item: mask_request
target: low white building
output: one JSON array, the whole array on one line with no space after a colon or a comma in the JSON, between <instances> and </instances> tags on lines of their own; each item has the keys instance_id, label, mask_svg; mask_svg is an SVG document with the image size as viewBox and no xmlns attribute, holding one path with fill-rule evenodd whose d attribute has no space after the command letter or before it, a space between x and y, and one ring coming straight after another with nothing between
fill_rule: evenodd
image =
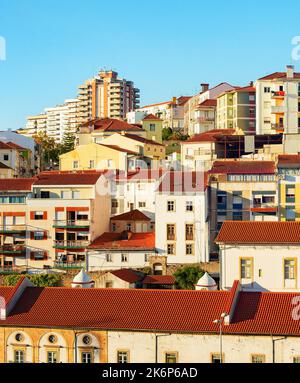
<instances>
[{"instance_id":1,"label":"low white building","mask_svg":"<svg viewBox=\"0 0 300 383\"><path fill-rule=\"evenodd\" d=\"M222 228L215 242L220 246L221 274L221 283L222 289L226 290L230 289L234 280L239 280L244 290L249 291L254 291L291 292L300 291L300 283L299 279L300 271L300 264L298 255L300 251L300 222L248 222L228 221L223 223Z\"/></svg>"},{"instance_id":2,"label":"low white building","mask_svg":"<svg viewBox=\"0 0 300 383\"><path fill-rule=\"evenodd\" d=\"M125 231L121 233L111 232L113 233L104 233L89 246L87 250L87 271L110 270L116 270L126 268L140 269L145 267L149 267L149 257L156 255L155 244L155 233L133 233L129 231Z\"/></svg>"},{"instance_id":3,"label":"low white building","mask_svg":"<svg viewBox=\"0 0 300 383\"><path fill-rule=\"evenodd\" d=\"M164 177L156 193L156 247L158 253L167 257L168 264L191 264L203 262L209 262L209 250L208 239L209 235L208 224L208 200L206 178L206 173L197 172L169 172Z\"/></svg>"}]
</instances>

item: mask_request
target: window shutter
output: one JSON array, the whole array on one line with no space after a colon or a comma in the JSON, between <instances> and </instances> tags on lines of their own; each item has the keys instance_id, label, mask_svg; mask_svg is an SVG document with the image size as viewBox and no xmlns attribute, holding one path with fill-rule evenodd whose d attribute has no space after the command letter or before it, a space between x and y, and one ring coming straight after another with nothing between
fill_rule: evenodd
<instances>
[{"instance_id":1,"label":"window shutter","mask_svg":"<svg viewBox=\"0 0 300 383\"><path fill-rule=\"evenodd\" d=\"M30 235L31 240L34 240L34 232L32 231L31 230Z\"/></svg>"},{"instance_id":2,"label":"window shutter","mask_svg":"<svg viewBox=\"0 0 300 383\"><path fill-rule=\"evenodd\" d=\"M34 252L30 252L30 258L31 260L35 260L35 253Z\"/></svg>"},{"instance_id":3,"label":"window shutter","mask_svg":"<svg viewBox=\"0 0 300 383\"><path fill-rule=\"evenodd\" d=\"M44 212L43 215L43 219L46 220L47 220L47 212Z\"/></svg>"},{"instance_id":4,"label":"window shutter","mask_svg":"<svg viewBox=\"0 0 300 383\"><path fill-rule=\"evenodd\" d=\"M48 253L46 250L44 253L44 261L48 260Z\"/></svg>"},{"instance_id":5,"label":"window shutter","mask_svg":"<svg viewBox=\"0 0 300 383\"><path fill-rule=\"evenodd\" d=\"M35 220L35 212L30 212L30 220Z\"/></svg>"},{"instance_id":6,"label":"window shutter","mask_svg":"<svg viewBox=\"0 0 300 383\"><path fill-rule=\"evenodd\" d=\"M47 240L48 238L48 236L46 230L44 233L44 238L42 239Z\"/></svg>"}]
</instances>

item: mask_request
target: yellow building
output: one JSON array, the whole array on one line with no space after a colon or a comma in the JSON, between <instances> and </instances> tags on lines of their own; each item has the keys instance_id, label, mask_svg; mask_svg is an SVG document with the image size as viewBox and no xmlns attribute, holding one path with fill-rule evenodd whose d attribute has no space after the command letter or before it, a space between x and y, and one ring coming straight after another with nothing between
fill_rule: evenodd
<instances>
[{"instance_id":1,"label":"yellow building","mask_svg":"<svg viewBox=\"0 0 300 383\"><path fill-rule=\"evenodd\" d=\"M143 119L142 124L143 129L146 131L146 138L150 140L155 141L159 143L162 143L162 139L163 121L159 118L151 114L150 114Z\"/></svg>"},{"instance_id":2,"label":"yellow building","mask_svg":"<svg viewBox=\"0 0 300 383\"><path fill-rule=\"evenodd\" d=\"M165 146L161 144L156 141L150 140L137 135L124 132L120 134L117 133L103 140L102 143L104 145L109 145L118 146L123 149L138 153L143 156L151 158L155 160L164 160L166 156L166 150Z\"/></svg>"},{"instance_id":3,"label":"yellow building","mask_svg":"<svg viewBox=\"0 0 300 383\"><path fill-rule=\"evenodd\" d=\"M123 149L115 145L104 145L93 143L90 144L77 146L74 150L60 156L60 170L63 171L100 169L98 170L106 169L110 170L117 169L126 171L128 168L129 159L138 155L138 152L134 152L129 150Z\"/></svg>"}]
</instances>

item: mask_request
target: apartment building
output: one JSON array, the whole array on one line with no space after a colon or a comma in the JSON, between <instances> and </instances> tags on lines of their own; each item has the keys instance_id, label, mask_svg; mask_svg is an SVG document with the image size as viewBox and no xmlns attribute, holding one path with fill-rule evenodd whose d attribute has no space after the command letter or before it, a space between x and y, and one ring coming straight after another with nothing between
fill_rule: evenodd
<instances>
[{"instance_id":1,"label":"apartment building","mask_svg":"<svg viewBox=\"0 0 300 383\"><path fill-rule=\"evenodd\" d=\"M58 289L33 287L27 279L22 279L16 287L0 287L0 293L6 304L1 312L0 329L0 362L7 363L184 363L299 363L300 359L299 324L298 311L299 293L277 293L275 300L272 292L245 292L236 281L230 291L181 291L129 289L62 288ZM216 319L223 320L223 347L220 351L220 325L215 323Z\"/></svg>"},{"instance_id":2,"label":"apartment building","mask_svg":"<svg viewBox=\"0 0 300 383\"><path fill-rule=\"evenodd\" d=\"M45 113L39 115L27 117L27 122L25 128L23 129L18 130L19 135L23 135L26 137L32 137L38 134L43 133L47 133L47 116Z\"/></svg>"},{"instance_id":3,"label":"apartment building","mask_svg":"<svg viewBox=\"0 0 300 383\"><path fill-rule=\"evenodd\" d=\"M201 132L201 130L207 127L206 121L204 125L203 124L204 121L199 119L201 117L199 111L199 105L203 104L206 100L216 100L219 95L225 92L233 89L234 87L227 83L222 83L212 88L209 87L209 84L201 84L201 91L196 95L192 97L185 103L184 108L184 132L192 136L196 134ZM209 103L213 103L213 101L209 101ZM208 114L211 115L211 113Z\"/></svg>"},{"instance_id":4,"label":"apartment building","mask_svg":"<svg viewBox=\"0 0 300 383\"><path fill-rule=\"evenodd\" d=\"M242 160L236 161L224 161L216 161L209 172L210 178L210 240L212 253L217 253L217 248L214 244L215 239L225 221L279 221L278 206L278 189L275 162L269 161Z\"/></svg>"},{"instance_id":5,"label":"apartment building","mask_svg":"<svg viewBox=\"0 0 300 383\"><path fill-rule=\"evenodd\" d=\"M109 230L111 201L108 192L107 181L101 172L82 173L60 172L43 172L35 179L18 179L1 181L1 188L2 252L2 267L22 269L27 268L42 269L46 267L83 267L85 263L85 249L92 241L104 232Z\"/></svg>"},{"instance_id":6,"label":"apartment building","mask_svg":"<svg viewBox=\"0 0 300 383\"><path fill-rule=\"evenodd\" d=\"M256 89L251 82L250 86L242 87L238 87L225 92L218 96L217 101L217 129L233 129L244 134L255 134L256 130Z\"/></svg>"},{"instance_id":7,"label":"apartment building","mask_svg":"<svg viewBox=\"0 0 300 383\"><path fill-rule=\"evenodd\" d=\"M216 126L216 116L217 104L217 100L213 99L208 99L203 102L199 104L195 111L195 117L196 121L198 121L194 126L194 133L195 135L209 131L215 130Z\"/></svg>"},{"instance_id":8,"label":"apartment building","mask_svg":"<svg viewBox=\"0 0 300 383\"><path fill-rule=\"evenodd\" d=\"M134 171L129 171L127 174L123 172L119 172L114 180L111 184L112 202L112 215L118 215L129 212L133 210L139 210L148 217L150 218L153 226L155 219L155 214L156 210L155 203L155 194L158 187L165 172L159 169L151 169L147 170L143 169L139 169Z\"/></svg>"},{"instance_id":9,"label":"apartment building","mask_svg":"<svg viewBox=\"0 0 300 383\"><path fill-rule=\"evenodd\" d=\"M138 109L136 112L129 113L127 116L128 121L138 123L144 119L148 115L153 115L162 120L162 128L170 128L174 131L179 131L183 132L184 126L184 107L190 98L189 96L182 96L180 97L173 97L173 99L169 101L165 102L148 105Z\"/></svg>"},{"instance_id":10,"label":"apartment building","mask_svg":"<svg viewBox=\"0 0 300 383\"><path fill-rule=\"evenodd\" d=\"M296 73L293 66L287 66L286 72L277 72L263 77L256 81L255 85L256 89L256 96L257 100L256 104L257 114L257 134L274 134L278 133L291 134L298 134L300 126L300 109L299 105L300 95L300 73Z\"/></svg>"},{"instance_id":11,"label":"apartment building","mask_svg":"<svg viewBox=\"0 0 300 383\"><path fill-rule=\"evenodd\" d=\"M157 190L155 206L156 208L156 247L159 254L167 257L167 264L192 264L209 262L209 248L208 239L209 235L208 220L208 199L206 178L206 174L202 172L169 172L163 178Z\"/></svg>"},{"instance_id":12,"label":"apartment building","mask_svg":"<svg viewBox=\"0 0 300 383\"><path fill-rule=\"evenodd\" d=\"M119 77L117 72L111 71L100 71L96 77L87 81L82 85L79 88L78 98L80 102L79 107L79 119L80 123L83 123L93 119L104 118L125 119L127 113L133 111L139 107L140 90L135 87L133 82Z\"/></svg>"},{"instance_id":13,"label":"apartment building","mask_svg":"<svg viewBox=\"0 0 300 383\"><path fill-rule=\"evenodd\" d=\"M278 155L278 175L279 179L278 183L279 193L279 216L281 221L300 221L300 155Z\"/></svg>"},{"instance_id":14,"label":"apartment building","mask_svg":"<svg viewBox=\"0 0 300 383\"><path fill-rule=\"evenodd\" d=\"M228 221L224 223L216 241L220 247L221 273L221 288L227 290L231 288L233 281L239 280L244 291L299 292L300 287L299 276L300 269L298 253L300 249L300 222L238 222Z\"/></svg>"}]
</instances>

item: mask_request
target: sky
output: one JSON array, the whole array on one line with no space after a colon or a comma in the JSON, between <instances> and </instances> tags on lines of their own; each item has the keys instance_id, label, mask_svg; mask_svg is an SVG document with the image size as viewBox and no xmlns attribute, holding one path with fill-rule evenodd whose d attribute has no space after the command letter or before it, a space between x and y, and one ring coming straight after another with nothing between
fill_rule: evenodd
<instances>
[{"instance_id":1,"label":"sky","mask_svg":"<svg viewBox=\"0 0 300 383\"><path fill-rule=\"evenodd\" d=\"M212 1L186 0L105 0L42 0L0 0L0 57L4 38L6 43L6 60L0 60L0 130L17 129L25 125L27 116L41 113L45 107L51 107L63 103L65 99L76 97L78 85L97 74L100 69L112 69L118 71L120 76L135 82L135 86L141 89L141 105L165 101L175 96L196 94L200 88L200 83L208 83L212 86L225 81L235 85L247 85L250 81L276 71L284 71L287 64L294 64L300 70L298 60L292 58L292 39L300 34L300 0L290 0L280 5L273 1L216 0Z\"/></svg>"}]
</instances>

